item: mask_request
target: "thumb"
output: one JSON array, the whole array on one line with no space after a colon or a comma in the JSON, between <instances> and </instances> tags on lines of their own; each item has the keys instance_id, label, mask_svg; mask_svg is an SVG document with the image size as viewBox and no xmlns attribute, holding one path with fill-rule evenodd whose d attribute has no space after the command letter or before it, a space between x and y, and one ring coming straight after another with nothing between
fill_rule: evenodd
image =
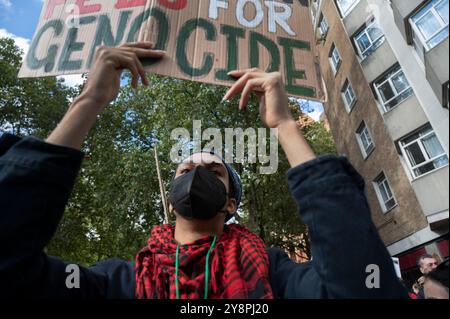
<instances>
[{"instance_id":1,"label":"thumb","mask_svg":"<svg viewBox=\"0 0 450 319\"><path fill-rule=\"evenodd\" d=\"M259 110L260 116L262 121L266 124L266 106L266 101L265 96L262 96L260 99L260 105Z\"/></svg>"},{"instance_id":2,"label":"thumb","mask_svg":"<svg viewBox=\"0 0 450 319\"><path fill-rule=\"evenodd\" d=\"M261 109L265 109L266 105L266 99L265 95L261 93L257 93L257 95L259 99L260 103L260 107Z\"/></svg>"}]
</instances>

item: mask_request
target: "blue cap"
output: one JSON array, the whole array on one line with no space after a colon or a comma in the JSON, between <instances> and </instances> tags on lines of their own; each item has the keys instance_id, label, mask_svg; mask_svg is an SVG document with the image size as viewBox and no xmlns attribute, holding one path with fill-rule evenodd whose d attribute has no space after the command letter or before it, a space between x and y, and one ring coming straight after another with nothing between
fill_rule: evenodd
<instances>
[{"instance_id":1,"label":"blue cap","mask_svg":"<svg viewBox=\"0 0 450 319\"><path fill-rule=\"evenodd\" d=\"M242 192L243 194L242 188L242 184L240 178L240 177L234 168L222 159L223 162L227 170L229 175L229 179L233 187L234 193L234 197L236 201L237 207L238 209L242 199ZM226 221L230 220L230 219L234 216L231 215L227 216Z\"/></svg>"}]
</instances>

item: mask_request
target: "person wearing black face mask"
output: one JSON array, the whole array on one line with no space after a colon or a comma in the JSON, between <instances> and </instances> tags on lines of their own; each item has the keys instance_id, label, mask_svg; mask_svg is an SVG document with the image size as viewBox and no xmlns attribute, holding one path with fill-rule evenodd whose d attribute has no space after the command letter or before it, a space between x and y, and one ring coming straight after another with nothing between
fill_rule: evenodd
<instances>
[{"instance_id":1,"label":"person wearing black face mask","mask_svg":"<svg viewBox=\"0 0 450 319\"><path fill-rule=\"evenodd\" d=\"M177 168L175 177L171 185L169 199L171 209L176 215L176 225L157 226L153 230L147 245L138 255L136 260L137 284L136 291L138 298L176 298L187 299L210 298L242 299L249 298L273 298L269 277L268 256L263 242L246 228L235 224L225 225L232 217L240 203L242 194L242 188L239 177L233 168L213 153L196 153L183 161ZM157 289L169 284L172 280L174 288L167 292ZM167 282L159 275L164 269L169 273ZM245 267L240 264L239 260L246 260Z\"/></svg>"},{"instance_id":2,"label":"person wearing black face mask","mask_svg":"<svg viewBox=\"0 0 450 319\"><path fill-rule=\"evenodd\" d=\"M220 213L229 213L224 209L229 195L224 183L213 173L203 166L199 165L189 172L176 178L172 183L169 200L176 212L186 218L204 220L208 220L212 219Z\"/></svg>"},{"instance_id":3,"label":"person wearing black face mask","mask_svg":"<svg viewBox=\"0 0 450 319\"><path fill-rule=\"evenodd\" d=\"M117 97L122 70L131 70L133 87L137 86L139 76L145 86L149 84L139 58L163 58L165 52L153 51L150 43L134 43L115 48L102 48L97 55L83 92L73 103L63 120L45 141L5 134L0 139L0 282L0 297L57 298L138 298L190 299L207 298L219 299L242 298L408 298L407 292L398 281L391 259L371 220L362 178L345 158L333 156L317 158L302 135L290 112L283 81L279 73L266 73L256 69L233 71L228 74L238 79L225 96L225 100L241 94L239 108L244 109L253 91L260 97L260 117L267 127L277 129L279 141L292 167L286 174L293 197L297 200L302 218L309 228L313 258L311 262L298 264L289 259L286 253L276 248L267 249L261 239L244 227L225 223L237 210L241 199L242 189L236 172L217 156L206 153L194 154L179 165L170 192L171 207L177 216L175 225L156 226L153 230L146 246L138 253L135 263L108 259L89 268L80 267L80 286L75 290L67 286L67 263L46 255L44 250L57 228L82 161L81 145L100 112ZM378 289L368 286L366 268L376 264L379 270Z\"/></svg>"}]
</instances>

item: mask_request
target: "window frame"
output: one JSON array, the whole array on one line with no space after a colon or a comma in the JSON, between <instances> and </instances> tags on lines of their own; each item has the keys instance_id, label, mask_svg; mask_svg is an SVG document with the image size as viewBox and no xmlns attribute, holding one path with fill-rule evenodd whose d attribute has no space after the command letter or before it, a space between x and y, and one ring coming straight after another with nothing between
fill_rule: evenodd
<instances>
[{"instance_id":1,"label":"window frame","mask_svg":"<svg viewBox=\"0 0 450 319\"><path fill-rule=\"evenodd\" d=\"M338 72L342 63L342 57L335 43L333 43L329 55L329 60L335 76ZM339 58L339 60L335 66L334 53L336 51Z\"/></svg>"},{"instance_id":2,"label":"window frame","mask_svg":"<svg viewBox=\"0 0 450 319\"><path fill-rule=\"evenodd\" d=\"M443 31L447 28L449 28L449 23L445 24L446 23L435 8L445 1L449 0L439 0L432 6L427 10L423 12L420 12L427 7L429 3L427 3L423 6L409 18L409 23L413 32L412 36L413 42L416 36L420 41L422 45L426 52L430 51L432 49L441 43L442 41L432 46L428 43ZM436 18L441 26L439 30L434 33L427 39L419 28L416 23L425 18L426 15L431 12L434 18ZM419 15L419 19L418 17L416 22L414 20L417 15Z\"/></svg>"},{"instance_id":3,"label":"window frame","mask_svg":"<svg viewBox=\"0 0 450 319\"><path fill-rule=\"evenodd\" d=\"M336 0L335 2L338 9L342 17L343 18L347 17L359 3L361 1L359 0L353 0L353 2L348 9L344 12L340 4L340 0Z\"/></svg>"},{"instance_id":4,"label":"window frame","mask_svg":"<svg viewBox=\"0 0 450 319\"><path fill-rule=\"evenodd\" d=\"M324 36L328 34L329 30L329 26L328 21L323 13L320 15L319 22L319 29L322 36ZM326 27L326 31L322 30L323 22L325 22L327 29Z\"/></svg>"},{"instance_id":5,"label":"window frame","mask_svg":"<svg viewBox=\"0 0 450 319\"><path fill-rule=\"evenodd\" d=\"M406 77L406 75L401 67L398 65L392 68L391 68L376 80L374 82L374 86L376 93L385 113L387 113L394 109L403 102L415 94L410 82ZM392 79L401 73L403 73L405 78L408 83L408 87L398 93ZM379 88L383 86L388 83L391 89L396 95L385 102ZM407 92L408 90L412 91L411 95L405 98L392 107L388 109L387 105L403 94ZM389 77L386 76L391 72L393 72ZM384 77L387 77L385 80L381 81ZM394 72L393 71L397 68L399 69Z\"/></svg>"},{"instance_id":6,"label":"window frame","mask_svg":"<svg viewBox=\"0 0 450 319\"><path fill-rule=\"evenodd\" d=\"M321 1L323 0L317 0L315 1L311 1L311 6L310 4L311 9L311 13L313 18L313 26L314 26L318 16L320 17L319 12L320 14Z\"/></svg>"},{"instance_id":7,"label":"window frame","mask_svg":"<svg viewBox=\"0 0 450 319\"><path fill-rule=\"evenodd\" d=\"M376 45L373 45L383 38L385 38L385 34L382 32L381 36L374 40L372 40L368 31L368 29L377 25L375 21L367 25L368 24L366 24L363 29L359 30L353 37L353 40L355 44L358 54L361 59L365 59L371 55L370 53L366 55L364 55L365 53L369 51ZM359 44L358 40L363 34L367 35L367 37L369 40L371 44L365 51L361 51L361 48ZM381 46L384 42L383 40L378 46L374 48L373 52ZM382 31L379 27L378 29Z\"/></svg>"},{"instance_id":8,"label":"window frame","mask_svg":"<svg viewBox=\"0 0 450 319\"><path fill-rule=\"evenodd\" d=\"M366 159L372 154L376 147L374 141L373 137L365 121L362 121L356 132L356 135L357 141L364 159ZM368 134L364 134L365 136L369 138L370 142L369 148L367 150L364 146L364 144L362 139L361 137L364 130Z\"/></svg>"},{"instance_id":9,"label":"window frame","mask_svg":"<svg viewBox=\"0 0 450 319\"><path fill-rule=\"evenodd\" d=\"M357 96L355 91L351 83L347 78L341 90L341 96L346 107L348 113L350 113L353 109L357 102ZM353 98L350 104L349 101L348 103L346 93L351 91Z\"/></svg>"},{"instance_id":10,"label":"window frame","mask_svg":"<svg viewBox=\"0 0 450 319\"><path fill-rule=\"evenodd\" d=\"M434 172L449 165L449 159L445 151L434 130L430 125L426 125L406 136L402 138L399 142L399 146L402 154L407 164L410 171L411 175L414 180L422 177L426 175ZM438 141L443 151L441 154L432 158L428 154L428 152L422 141L432 135L434 135ZM423 157L426 159L423 163L413 166L410 158L406 149L411 146L416 143L417 143L421 152ZM440 167L435 168L425 173L418 175L415 172L415 170L427 165L445 156L447 157L447 164ZM403 141L417 134L420 136L412 141L405 143ZM420 133L429 129L430 131L422 135Z\"/></svg>"},{"instance_id":11,"label":"window frame","mask_svg":"<svg viewBox=\"0 0 450 319\"><path fill-rule=\"evenodd\" d=\"M373 183L374 187L379 203L384 214L386 214L390 212L399 205L396 199L395 195L388 178L384 171L383 171L374 179ZM386 192L386 184L389 188L389 192L392 196L386 201L384 201L381 190L380 189L380 185L383 185ZM388 209L387 203L391 201L392 199L395 203L390 207ZM388 195L387 191L385 195Z\"/></svg>"}]
</instances>

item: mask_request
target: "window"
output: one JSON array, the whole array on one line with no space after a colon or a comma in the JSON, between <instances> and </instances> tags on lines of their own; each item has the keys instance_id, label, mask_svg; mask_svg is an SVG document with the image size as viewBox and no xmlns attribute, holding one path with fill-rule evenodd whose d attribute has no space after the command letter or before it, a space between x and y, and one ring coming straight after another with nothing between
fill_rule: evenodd
<instances>
[{"instance_id":1,"label":"window","mask_svg":"<svg viewBox=\"0 0 450 319\"><path fill-rule=\"evenodd\" d=\"M375 179L374 184L376 192L384 213L386 213L393 209L397 204L392 191L389 183L384 173L382 173Z\"/></svg>"},{"instance_id":2,"label":"window","mask_svg":"<svg viewBox=\"0 0 450 319\"><path fill-rule=\"evenodd\" d=\"M375 88L384 108L385 112L389 111L402 102L414 94L414 93L400 66L396 66L390 71L385 75L380 78L375 84Z\"/></svg>"},{"instance_id":3,"label":"window","mask_svg":"<svg viewBox=\"0 0 450 319\"><path fill-rule=\"evenodd\" d=\"M329 57L331 65L335 74L336 74L339 69L341 62L342 62L340 54L334 43L332 46L332 48Z\"/></svg>"},{"instance_id":4,"label":"window","mask_svg":"<svg viewBox=\"0 0 450 319\"><path fill-rule=\"evenodd\" d=\"M418 37L426 50L430 50L448 37L449 33L449 0L432 0L415 14L411 17L410 22L414 33L413 37L416 38Z\"/></svg>"},{"instance_id":5,"label":"window","mask_svg":"<svg viewBox=\"0 0 450 319\"><path fill-rule=\"evenodd\" d=\"M448 164L449 160L445 152L431 126L428 125L417 132L402 140L400 143L403 153L408 163L414 178L416 178L435 170Z\"/></svg>"},{"instance_id":6,"label":"window","mask_svg":"<svg viewBox=\"0 0 450 319\"><path fill-rule=\"evenodd\" d=\"M355 104L356 102L356 96L351 84L350 83L347 79L346 81L341 92L342 93L342 97L347 108L347 111L350 112Z\"/></svg>"},{"instance_id":7,"label":"window","mask_svg":"<svg viewBox=\"0 0 450 319\"><path fill-rule=\"evenodd\" d=\"M322 14L320 21L320 31L322 35L326 35L328 33L329 27L327 19Z\"/></svg>"},{"instance_id":8,"label":"window","mask_svg":"<svg viewBox=\"0 0 450 319\"><path fill-rule=\"evenodd\" d=\"M367 158L375 148L373 141L373 140L367 127L364 121L360 126L357 131L357 137L358 143L365 158Z\"/></svg>"},{"instance_id":9,"label":"window","mask_svg":"<svg viewBox=\"0 0 450 319\"><path fill-rule=\"evenodd\" d=\"M316 20L317 22L317 17L320 9L321 1L322 0L312 0L311 3L310 8L311 6L311 11L313 19L313 25L315 25Z\"/></svg>"},{"instance_id":10,"label":"window","mask_svg":"<svg viewBox=\"0 0 450 319\"><path fill-rule=\"evenodd\" d=\"M336 2L343 17L347 16L353 9L357 4L360 1L358 0L337 0Z\"/></svg>"},{"instance_id":11,"label":"window","mask_svg":"<svg viewBox=\"0 0 450 319\"><path fill-rule=\"evenodd\" d=\"M365 58L370 55L384 42L385 38L383 33L379 27L375 24L370 24L372 25L367 26L360 32L354 37L354 40L360 57Z\"/></svg>"}]
</instances>

